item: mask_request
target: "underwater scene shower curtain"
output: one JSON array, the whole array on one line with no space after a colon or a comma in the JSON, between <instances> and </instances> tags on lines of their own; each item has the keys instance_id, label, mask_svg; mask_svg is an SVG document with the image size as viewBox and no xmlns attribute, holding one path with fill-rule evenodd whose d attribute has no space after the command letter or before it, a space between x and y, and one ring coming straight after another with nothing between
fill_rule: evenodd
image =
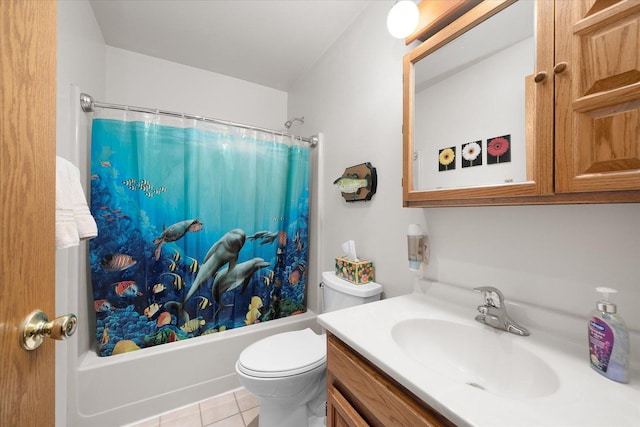
<instances>
[{"instance_id":1,"label":"underwater scene shower curtain","mask_svg":"<svg viewBox=\"0 0 640 427\"><path fill-rule=\"evenodd\" d=\"M308 252L309 148L289 138L194 120L161 117L153 114L103 112L93 120L91 156L91 210L98 226L98 236L90 242L90 261L96 323L98 355L106 356L236 328L305 312Z\"/></svg>"}]
</instances>

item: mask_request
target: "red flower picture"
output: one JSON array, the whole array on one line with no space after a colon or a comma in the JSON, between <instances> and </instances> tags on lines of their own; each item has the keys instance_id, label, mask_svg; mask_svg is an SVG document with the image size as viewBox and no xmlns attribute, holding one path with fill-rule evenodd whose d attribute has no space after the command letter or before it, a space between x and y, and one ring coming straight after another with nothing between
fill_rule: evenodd
<instances>
[{"instance_id":1,"label":"red flower picture","mask_svg":"<svg viewBox=\"0 0 640 427\"><path fill-rule=\"evenodd\" d=\"M500 137L491 138L487 140L487 164L507 163L511 161L511 146L510 135L498 136Z\"/></svg>"}]
</instances>

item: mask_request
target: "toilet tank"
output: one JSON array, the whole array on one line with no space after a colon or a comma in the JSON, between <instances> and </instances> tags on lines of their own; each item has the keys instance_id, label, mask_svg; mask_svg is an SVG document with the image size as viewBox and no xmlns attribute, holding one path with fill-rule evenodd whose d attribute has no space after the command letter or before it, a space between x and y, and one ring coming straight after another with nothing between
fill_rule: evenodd
<instances>
[{"instance_id":1,"label":"toilet tank","mask_svg":"<svg viewBox=\"0 0 640 427\"><path fill-rule=\"evenodd\" d=\"M323 312L328 312L380 300L382 291L382 287L380 284L373 282L357 285L337 277L334 272L323 272L322 276L323 280Z\"/></svg>"}]
</instances>

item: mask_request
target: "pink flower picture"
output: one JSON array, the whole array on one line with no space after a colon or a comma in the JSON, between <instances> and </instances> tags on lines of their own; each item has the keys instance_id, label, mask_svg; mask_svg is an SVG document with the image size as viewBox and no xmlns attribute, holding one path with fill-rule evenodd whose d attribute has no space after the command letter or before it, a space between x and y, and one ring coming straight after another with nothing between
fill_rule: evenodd
<instances>
[{"instance_id":1,"label":"pink flower picture","mask_svg":"<svg viewBox=\"0 0 640 427\"><path fill-rule=\"evenodd\" d=\"M511 146L510 135L498 136L500 137L491 138L487 140L487 164L507 163L511 161Z\"/></svg>"}]
</instances>

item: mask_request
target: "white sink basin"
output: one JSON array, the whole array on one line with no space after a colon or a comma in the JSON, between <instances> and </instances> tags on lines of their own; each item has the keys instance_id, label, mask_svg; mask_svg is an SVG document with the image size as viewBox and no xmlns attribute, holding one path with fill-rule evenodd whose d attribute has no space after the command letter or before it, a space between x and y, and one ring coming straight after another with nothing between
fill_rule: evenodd
<instances>
[{"instance_id":1,"label":"white sink basin","mask_svg":"<svg viewBox=\"0 0 640 427\"><path fill-rule=\"evenodd\" d=\"M528 350L518 344L516 340L526 340L528 337L521 337L497 330L489 330L481 325L463 324L445 320L425 318L401 320L392 327L391 332L393 339L406 354L422 365L454 380L499 396L518 399L543 397L554 393L559 387L558 377L552 368L544 361Z\"/></svg>"}]
</instances>

